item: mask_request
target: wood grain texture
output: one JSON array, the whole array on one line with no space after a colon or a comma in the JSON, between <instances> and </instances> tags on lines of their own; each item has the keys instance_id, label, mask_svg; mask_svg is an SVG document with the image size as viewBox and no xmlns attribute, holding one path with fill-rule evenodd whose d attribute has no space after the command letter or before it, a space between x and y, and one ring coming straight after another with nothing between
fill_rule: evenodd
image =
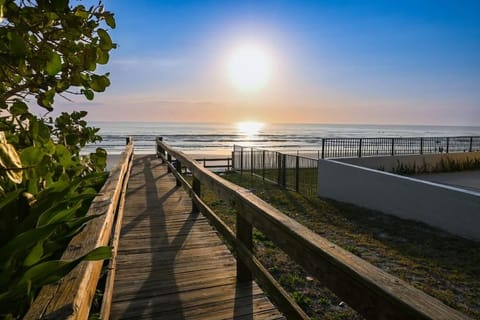
<instances>
[{"instance_id":1,"label":"wood grain texture","mask_svg":"<svg viewBox=\"0 0 480 320\"><path fill-rule=\"evenodd\" d=\"M135 159L127 191L122 228L116 259L116 272L110 316L113 319L284 319L255 283L250 281L237 284L235 259L221 241L204 216L192 210L192 200L186 191L177 185L174 175L167 175L167 166L153 156L144 156Z\"/></svg>"},{"instance_id":2,"label":"wood grain texture","mask_svg":"<svg viewBox=\"0 0 480 320\"><path fill-rule=\"evenodd\" d=\"M122 188L122 191L120 195L118 208L115 221L115 228L112 236L110 245L112 246L112 257L109 262L108 266L108 270L106 278L100 312L100 317L103 319L108 319L110 315L111 299L112 301L114 278L115 280L116 262L116 258L118 249L118 245L120 237L123 218L123 213L125 204L126 192L130 175L131 169L133 165L133 159L129 161ZM131 141L129 137L126 142Z\"/></svg>"}]
</instances>

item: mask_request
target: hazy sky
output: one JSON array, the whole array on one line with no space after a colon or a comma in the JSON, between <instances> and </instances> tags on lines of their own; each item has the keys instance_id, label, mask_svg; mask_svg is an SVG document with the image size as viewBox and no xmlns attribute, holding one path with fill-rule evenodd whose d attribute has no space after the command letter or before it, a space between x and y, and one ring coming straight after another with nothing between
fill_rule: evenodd
<instances>
[{"instance_id":1,"label":"hazy sky","mask_svg":"<svg viewBox=\"0 0 480 320\"><path fill-rule=\"evenodd\" d=\"M273 122L368 123L480 125L480 1L404 1L196 1L107 1L105 6L116 14L117 28L111 34L118 47L105 70L111 72L112 86L91 103L78 99L76 104L89 111L91 120L180 121L224 122L250 120ZM271 60L271 78L263 89L253 93L241 92L230 83L227 72L227 58L237 47L252 43L261 46Z\"/></svg>"}]
</instances>

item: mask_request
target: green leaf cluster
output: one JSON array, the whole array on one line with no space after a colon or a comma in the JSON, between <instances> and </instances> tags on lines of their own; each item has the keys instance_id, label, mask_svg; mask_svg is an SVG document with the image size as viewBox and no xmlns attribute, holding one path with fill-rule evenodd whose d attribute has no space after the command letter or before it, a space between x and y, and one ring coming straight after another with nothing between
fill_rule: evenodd
<instances>
[{"instance_id":1,"label":"green leaf cluster","mask_svg":"<svg viewBox=\"0 0 480 320\"><path fill-rule=\"evenodd\" d=\"M6 107L5 101L11 101L18 97L33 96L38 104L49 111L53 109L55 95L63 92L82 94L89 100L93 99L94 92L103 92L110 84L108 74L96 74L95 70L99 64L106 64L109 60L110 52L116 46L105 28L115 28L114 14L105 10L101 3L87 8L81 4L70 6L68 1L49 1L45 0L27 1L1 0L0 5L4 21L0 23L0 75L2 79L0 83L0 101L4 100L3 107Z\"/></svg>"},{"instance_id":2,"label":"green leaf cluster","mask_svg":"<svg viewBox=\"0 0 480 320\"><path fill-rule=\"evenodd\" d=\"M75 112L71 114L63 113L56 120L39 118L31 114L21 114L27 119L21 123L12 116L0 118L0 124L3 129L0 134L0 317L17 318L25 312L41 286L56 281L63 276L86 256L73 261L62 261L58 260L73 236L78 233L93 216L86 216L91 201L96 195L106 179L106 151L100 148L88 156L80 154L81 146L101 139L96 134L98 129L88 127L84 119L86 112ZM97 257L108 258L108 254Z\"/></svg>"},{"instance_id":3,"label":"green leaf cluster","mask_svg":"<svg viewBox=\"0 0 480 320\"><path fill-rule=\"evenodd\" d=\"M50 112L53 108L55 98L65 94L83 94L89 100L94 99L94 92L103 92L110 84L107 74L95 74L97 65L108 63L110 52L115 46L106 29L115 27L115 20L112 13L105 11L101 3L88 8L76 1L71 5L69 0L48 0L26 1L0 0L0 318L16 319L22 317L42 286L59 280L83 260L104 259L110 257L110 248L98 248L83 256L71 261L61 261L60 257L73 236L82 230L86 223L96 216L85 216L91 203L105 181L106 151L100 148L89 155L80 154L83 146L101 140L97 128L89 127L85 119L86 111L63 112L56 118L35 115L29 105L33 101Z\"/></svg>"}]
</instances>

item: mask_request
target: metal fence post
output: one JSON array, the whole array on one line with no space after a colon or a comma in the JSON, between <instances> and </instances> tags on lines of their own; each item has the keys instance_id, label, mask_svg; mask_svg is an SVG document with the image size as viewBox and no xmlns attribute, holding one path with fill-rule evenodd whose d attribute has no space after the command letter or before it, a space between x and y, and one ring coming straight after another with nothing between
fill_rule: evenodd
<instances>
[{"instance_id":1,"label":"metal fence post","mask_svg":"<svg viewBox=\"0 0 480 320\"><path fill-rule=\"evenodd\" d=\"M264 181L265 177L265 150L262 150L262 178Z\"/></svg>"},{"instance_id":2,"label":"metal fence post","mask_svg":"<svg viewBox=\"0 0 480 320\"><path fill-rule=\"evenodd\" d=\"M447 153L449 153L449 145L450 139L451 138L447 137L446 152Z\"/></svg>"},{"instance_id":3,"label":"metal fence post","mask_svg":"<svg viewBox=\"0 0 480 320\"><path fill-rule=\"evenodd\" d=\"M473 137L470 137L469 152L472 152L473 142Z\"/></svg>"},{"instance_id":4,"label":"metal fence post","mask_svg":"<svg viewBox=\"0 0 480 320\"><path fill-rule=\"evenodd\" d=\"M391 141L391 156L394 156L394 142L395 138L392 138Z\"/></svg>"},{"instance_id":5,"label":"metal fence post","mask_svg":"<svg viewBox=\"0 0 480 320\"><path fill-rule=\"evenodd\" d=\"M242 176L243 174L243 147L240 147L240 172Z\"/></svg>"},{"instance_id":6,"label":"metal fence post","mask_svg":"<svg viewBox=\"0 0 480 320\"><path fill-rule=\"evenodd\" d=\"M321 158L324 159L325 157L325 138L322 138L322 147Z\"/></svg>"},{"instance_id":7,"label":"metal fence post","mask_svg":"<svg viewBox=\"0 0 480 320\"><path fill-rule=\"evenodd\" d=\"M361 158L362 156L362 137L361 139L360 137L359 142L358 157Z\"/></svg>"},{"instance_id":8,"label":"metal fence post","mask_svg":"<svg viewBox=\"0 0 480 320\"><path fill-rule=\"evenodd\" d=\"M282 154L281 161L282 159L281 164L282 171L281 178L282 176L281 184L284 188L286 185L286 154Z\"/></svg>"},{"instance_id":9,"label":"metal fence post","mask_svg":"<svg viewBox=\"0 0 480 320\"><path fill-rule=\"evenodd\" d=\"M254 173L254 151L252 146L251 150L250 161L250 170L252 176Z\"/></svg>"},{"instance_id":10,"label":"metal fence post","mask_svg":"<svg viewBox=\"0 0 480 320\"><path fill-rule=\"evenodd\" d=\"M420 154L423 154L424 142L423 137L421 137L420 140Z\"/></svg>"},{"instance_id":11,"label":"metal fence post","mask_svg":"<svg viewBox=\"0 0 480 320\"><path fill-rule=\"evenodd\" d=\"M295 188L296 192L299 192L299 157L297 154L296 158L296 162L295 175Z\"/></svg>"},{"instance_id":12,"label":"metal fence post","mask_svg":"<svg viewBox=\"0 0 480 320\"><path fill-rule=\"evenodd\" d=\"M278 170L277 181L278 185L281 185L282 179L282 155L278 152L276 152L277 162L277 172Z\"/></svg>"}]
</instances>

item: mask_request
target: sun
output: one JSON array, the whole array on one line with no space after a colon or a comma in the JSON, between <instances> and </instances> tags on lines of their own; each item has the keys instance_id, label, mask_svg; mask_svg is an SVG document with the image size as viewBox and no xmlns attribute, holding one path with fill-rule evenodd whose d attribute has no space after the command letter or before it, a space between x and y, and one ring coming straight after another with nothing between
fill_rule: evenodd
<instances>
[{"instance_id":1,"label":"sun","mask_svg":"<svg viewBox=\"0 0 480 320\"><path fill-rule=\"evenodd\" d=\"M270 78L271 74L272 60L271 58L264 49L257 45L250 44L241 46L234 50L229 58L227 66L228 68L228 75L232 84L237 90L245 92L253 92L258 91L266 86Z\"/></svg>"},{"instance_id":2,"label":"sun","mask_svg":"<svg viewBox=\"0 0 480 320\"><path fill-rule=\"evenodd\" d=\"M252 136L258 135L260 131L264 126L265 124L261 122L253 121L245 121L241 122L237 122L236 125L238 132L243 135Z\"/></svg>"}]
</instances>

